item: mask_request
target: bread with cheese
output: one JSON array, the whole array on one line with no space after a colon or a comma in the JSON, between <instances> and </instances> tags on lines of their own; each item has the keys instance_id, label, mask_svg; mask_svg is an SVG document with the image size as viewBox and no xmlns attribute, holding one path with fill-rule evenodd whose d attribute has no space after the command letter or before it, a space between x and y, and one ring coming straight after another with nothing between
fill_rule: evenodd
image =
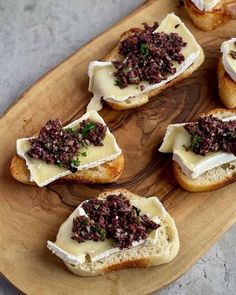
<instances>
[{"instance_id":1,"label":"bread with cheese","mask_svg":"<svg viewBox=\"0 0 236 295\"><path fill-rule=\"evenodd\" d=\"M104 163L96 167L84 170L79 171L75 173L70 174L60 178L55 181L57 183L85 183L89 184L98 183L111 183L117 181L121 175L124 167L124 160L123 153L115 159ZM31 185L36 185L36 183L30 180L30 173L27 167L25 162L22 158L17 155L14 155L10 167L10 172L14 179L24 184Z\"/></svg>"},{"instance_id":2,"label":"bread with cheese","mask_svg":"<svg viewBox=\"0 0 236 295\"><path fill-rule=\"evenodd\" d=\"M228 108L235 108L236 106L236 81L235 83L225 70L222 60L222 58L219 59L217 75L218 77L218 83L219 95L224 105Z\"/></svg>"},{"instance_id":3,"label":"bread with cheese","mask_svg":"<svg viewBox=\"0 0 236 295\"><path fill-rule=\"evenodd\" d=\"M226 13L225 9L226 5L234 1L230 0L222 0L210 11L202 11L197 8L191 0L185 0L185 6L188 13L190 17L194 23L197 27L204 31L210 31L214 29L228 21L232 19L231 15Z\"/></svg>"},{"instance_id":4,"label":"bread with cheese","mask_svg":"<svg viewBox=\"0 0 236 295\"><path fill-rule=\"evenodd\" d=\"M171 87L177 83L191 76L191 75L196 69L200 67L204 60L204 54L202 49L201 48L201 52L197 61L190 66L186 71L168 83L163 85L158 88L145 93L138 96L131 97L123 102L106 102L109 106L116 110L123 110L140 107L141 106L149 102L149 99L156 96L163 91L168 88ZM115 57L118 53L118 46L103 60L105 61L109 61L114 60ZM121 41L129 35L131 34L131 31L128 31L121 36Z\"/></svg>"},{"instance_id":5,"label":"bread with cheese","mask_svg":"<svg viewBox=\"0 0 236 295\"><path fill-rule=\"evenodd\" d=\"M111 107L116 110L124 110L139 107L147 103L148 103L149 99L156 96L163 91L178 82L189 77L196 69L200 67L204 60L204 53L202 49L199 44L197 44L199 52L197 59L184 71L172 80L159 86L155 89L149 90L138 95L131 95L126 99L121 101L108 99L107 101L105 97L102 99ZM135 32L142 30L138 28L133 28L128 31L124 32L121 36L120 40L116 47L107 55L103 58L102 62L110 62L116 60L122 60L122 58L119 54L119 50L120 42L127 38ZM169 14L163 21L169 17L173 17L176 25L182 21L179 18L173 14ZM175 27L173 24L173 28Z\"/></svg>"},{"instance_id":6,"label":"bread with cheese","mask_svg":"<svg viewBox=\"0 0 236 295\"><path fill-rule=\"evenodd\" d=\"M74 173L63 167L59 167L56 165L48 164L44 161L34 159L28 156L28 152L31 148L29 138L18 139L16 145L17 155L14 156L11 163L10 170L13 177L20 182L27 184L36 184L41 187L53 182L95 183L108 183L115 182L120 176L123 170L124 164L124 158L122 152L117 143L115 138L107 127L103 143L103 144L99 146L90 145L86 147L81 146L80 153L85 154L85 156L79 158L80 162L76 172ZM104 125L106 124L100 115L94 111L89 111L81 117L63 128L78 128L83 120L89 119Z\"/></svg>"},{"instance_id":7,"label":"bread with cheese","mask_svg":"<svg viewBox=\"0 0 236 295\"><path fill-rule=\"evenodd\" d=\"M175 177L182 188L188 191L195 192L210 191L218 189L232 182L236 181L236 160L211 169L205 172L201 175L196 178L192 179L185 175L177 162L173 161L173 169ZM220 109L215 109L204 114L201 114L208 116L213 115L218 118L221 119L229 117L236 115L236 110L228 110L218 108Z\"/></svg>"},{"instance_id":8,"label":"bread with cheese","mask_svg":"<svg viewBox=\"0 0 236 295\"><path fill-rule=\"evenodd\" d=\"M179 241L178 232L174 221L170 215L165 211L165 215L160 219L158 231L158 237L157 241L154 245L142 244L128 249L124 249L116 253L111 254L103 259L91 262L88 256L85 262L81 264L73 265L65 261L64 262L70 271L79 276L94 276L99 275L116 270L127 268L146 267L159 265L170 262L177 254L179 250ZM136 195L124 189L115 189L117 190L107 191L99 195L98 199L105 199L109 195L118 195L121 193L128 199L144 199L144 198ZM161 210L165 210L161 204L160 203Z\"/></svg>"}]
</instances>

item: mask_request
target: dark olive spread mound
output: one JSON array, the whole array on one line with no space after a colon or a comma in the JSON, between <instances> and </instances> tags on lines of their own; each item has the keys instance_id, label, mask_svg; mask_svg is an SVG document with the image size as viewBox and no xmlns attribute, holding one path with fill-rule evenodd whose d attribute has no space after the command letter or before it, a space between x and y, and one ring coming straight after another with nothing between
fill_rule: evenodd
<instances>
[{"instance_id":1,"label":"dark olive spread mound","mask_svg":"<svg viewBox=\"0 0 236 295\"><path fill-rule=\"evenodd\" d=\"M186 124L184 127L188 132L191 136L191 145L186 148L191 150L195 153L204 156L210 152L215 152L220 150L235 154L236 156L236 121L230 121L226 122L219 119L211 115L207 117L200 117L197 121Z\"/></svg>"},{"instance_id":2,"label":"dark olive spread mound","mask_svg":"<svg viewBox=\"0 0 236 295\"><path fill-rule=\"evenodd\" d=\"M124 57L124 61L116 60L112 62L117 71L114 73L115 79L115 84L121 88L125 88L130 84L138 84L142 81L147 81L151 84L155 84L167 79L168 75L172 75L176 73L176 69L172 62L177 62L180 64L185 60L184 56L181 52L182 48L187 45L179 35L175 32L168 34L162 32L160 33L154 32L158 26L157 22L151 27L144 23L144 30L134 30L133 34L122 41L119 48L119 53ZM173 29L174 32L179 25L178 23ZM142 85L140 90L144 90L144 86Z\"/></svg>"},{"instance_id":3,"label":"dark olive spread mound","mask_svg":"<svg viewBox=\"0 0 236 295\"><path fill-rule=\"evenodd\" d=\"M72 239L76 240L80 243L90 240L97 241L103 241L106 239L110 238L114 241L114 246L121 248L119 249L129 248L132 246L132 242L136 241L145 240L150 232L157 229L160 225L149 219L147 215L141 215L141 210L131 205L130 201L125 198L123 194L111 195L104 200L92 199L82 204L82 207L88 216L81 215L75 218L74 217L72 231Z\"/></svg>"},{"instance_id":4,"label":"dark olive spread mound","mask_svg":"<svg viewBox=\"0 0 236 295\"><path fill-rule=\"evenodd\" d=\"M100 123L92 121L88 119L81 122L78 129L68 128L64 130L61 123L58 119L48 121L46 125L41 129L37 138L30 139L31 148L28 154L31 158L44 160L49 164L54 164L68 169L72 172L76 172L79 165L81 156L86 156L86 152L80 153L80 149L83 147L87 147L92 144L96 146L101 146L103 145L102 141L104 140L107 128L106 126Z\"/></svg>"}]
</instances>

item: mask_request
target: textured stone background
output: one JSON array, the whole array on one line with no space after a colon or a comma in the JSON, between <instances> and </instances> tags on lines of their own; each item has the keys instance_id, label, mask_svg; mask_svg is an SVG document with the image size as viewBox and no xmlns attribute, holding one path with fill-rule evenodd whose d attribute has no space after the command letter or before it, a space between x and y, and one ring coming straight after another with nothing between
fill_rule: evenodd
<instances>
[{"instance_id":1,"label":"textured stone background","mask_svg":"<svg viewBox=\"0 0 236 295\"><path fill-rule=\"evenodd\" d=\"M0 0L0 113L4 111L22 92L44 73L64 59L82 45L135 9L144 0L39 0ZM195 266L179 279L157 294L164 295L185 294L197 295L202 294L206 295L213 294L236 295L236 224L223 237L206 255L197 262ZM15 295L20 293L5 280L0 278L0 295L6 294Z\"/></svg>"}]
</instances>

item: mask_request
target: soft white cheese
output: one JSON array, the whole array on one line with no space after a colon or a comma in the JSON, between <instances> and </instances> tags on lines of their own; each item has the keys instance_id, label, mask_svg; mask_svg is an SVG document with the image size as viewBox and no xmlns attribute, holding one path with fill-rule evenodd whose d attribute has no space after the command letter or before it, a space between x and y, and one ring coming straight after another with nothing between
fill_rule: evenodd
<instances>
[{"instance_id":1,"label":"soft white cheese","mask_svg":"<svg viewBox=\"0 0 236 295\"><path fill-rule=\"evenodd\" d=\"M47 164L45 161L34 159L28 156L27 152L29 151L31 147L29 142L29 138L23 138L17 140L16 144L17 154L25 160L28 168L30 172L31 181L35 181L37 185L41 187L46 185L64 176L71 174L72 172L63 167L59 167L55 165L51 164ZM80 158L80 164L78 168L78 171L98 166L108 161L113 160L119 156L122 152L117 143L114 137L107 127L106 135L103 141L103 146L95 146L91 145L87 148L83 148L80 152L86 152L87 156ZM90 111L84 115L79 119L64 127L65 128L78 128L81 121L83 120L90 119L105 125L105 123L101 116L95 111Z\"/></svg>"},{"instance_id":2,"label":"soft white cheese","mask_svg":"<svg viewBox=\"0 0 236 295\"><path fill-rule=\"evenodd\" d=\"M230 51L236 51L236 38L233 38L229 40L222 43L221 47L222 59L223 65L225 69L226 72L228 73L232 80L236 82L236 60L231 57Z\"/></svg>"},{"instance_id":3,"label":"soft white cheese","mask_svg":"<svg viewBox=\"0 0 236 295\"><path fill-rule=\"evenodd\" d=\"M186 59L180 64L173 62L177 72L173 75L169 75L167 79L155 84L150 85L147 81L143 81L138 85L129 85L121 90L120 87L114 85L115 80L113 73L116 71L111 62L104 62L94 61L90 63L88 72L89 78L89 90L94 95L87 107L87 111L93 109L98 110L102 109L101 98L107 101L112 102L124 101L131 97L140 95L157 88L165 84L174 79L189 68L197 59L200 53L200 47L197 43L194 37L177 15L171 14L167 15L155 32L163 32L168 33L175 32L179 34L188 45L182 49L182 53ZM144 90L141 90L140 84L144 86ZM179 25L177 28L174 26Z\"/></svg>"},{"instance_id":4,"label":"soft white cheese","mask_svg":"<svg viewBox=\"0 0 236 295\"><path fill-rule=\"evenodd\" d=\"M236 159L235 155L225 152L221 151L215 152L211 152L204 156L198 155L191 151L187 151L185 147L190 145L191 141L191 137L189 133L183 127L186 123L181 124L172 124L167 127L167 130L161 146L159 149L160 152L167 153L173 152L173 160L177 162L180 166L183 172L190 178L195 178L199 176L205 172L221 165L232 161ZM223 121L236 120L236 116L223 119Z\"/></svg>"},{"instance_id":5,"label":"soft white cheese","mask_svg":"<svg viewBox=\"0 0 236 295\"><path fill-rule=\"evenodd\" d=\"M191 0L198 9L202 11L210 11L222 0Z\"/></svg>"},{"instance_id":6,"label":"soft white cheese","mask_svg":"<svg viewBox=\"0 0 236 295\"><path fill-rule=\"evenodd\" d=\"M76 216L84 215L83 211L81 211L82 203L66 220L61 226L57 235L56 242L54 243L50 241L47 242L47 247L57 256L65 261L74 265L80 264L85 262L86 256L88 255L91 261L96 261L104 258L114 253L122 251L118 247L114 247L111 239L107 239L104 241L88 241L81 243L71 239L73 220ZM149 218L158 223L159 223L161 219L165 217L166 213L165 209L161 203L156 197L144 198L140 200L133 197L130 203L140 209L142 215L146 214ZM141 244L156 244L158 237L158 229L151 232L146 240L136 241L133 242L132 246L135 247Z\"/></svg>"}]
</instances>

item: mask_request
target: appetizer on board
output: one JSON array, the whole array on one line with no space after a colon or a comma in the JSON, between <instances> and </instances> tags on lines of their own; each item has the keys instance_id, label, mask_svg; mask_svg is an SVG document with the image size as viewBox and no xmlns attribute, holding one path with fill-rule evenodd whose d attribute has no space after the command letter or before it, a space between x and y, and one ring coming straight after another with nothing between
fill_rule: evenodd
<instances>
[{"instance_id":1,"label":"appetizer on board","mask_svg":"<svg viewBox=\"0 0 236 295\"><path fill-rule=\"evenodd\" d=\"M14 156L10 167L12 176L17 180L25 184L36 184L41 187L57 180L63 182L96 183L108 183L115 182L121 175L124 165L124 160L122 151L118 145L115 138L108 128L100 115L95 110L87 113L77 120L64 127L59 120L50 120L40 131L36 137L18 139L16 145L17 155Z\"/></svg>"},{"instance_id":2,"label":"appetizer on board","mask_svg":"<svg viewBox=\"0 0 236 295\"><path fill-rule=\"evenodd\" d=\"M222 101L227 108L232 108L236 107L236 38L232 38L232 39L226 41L222 43L221 48L221 58L219 59L218 68L218 82L219 94Z\"/></svg>"},{"instance_id":3,"label":"appetizer on board","mask_svg":"<svg viewBox=\"0 0 236 295\"><path fill-rule=\"evenodd\" d=\"M164 139L159 151L165 153L173 153L173 168L175 177L181 186L186 190L194 192L215 190L228 184L236 180L236 110L216 109L204 114L203 114L195 121L189 123L175 124L168 125Z\"/></svg>"},{"instance_id":4,"label":"appetizer on board","mask_svg":"<svg viewBox=\"0 0 236 295\"><path fill-rule=\"evenodd\" d=\"M155 96L167 88L188 77L201 65L204 60L204 54L202 49L195 39L191 32L186 27L179 17L172 13L167 15L160 24L156 23L151 27L144 23L144 28L134 28L125 33L121 36L121 40L114 50L101 61L92 61L89 65L88 76L89 74L89 91L93 93L93 97L88 105L87 110L94 109L98 111L102 108L102 100L106 101L113 109L120 110L135 108L147 103L151 97Z\"/></svg>"},{"instance_id":5,"label":"appetizer on board","mask_svg":"<svg viewBox=\"0 0 236 295\"><path fill-rule=\"evenodd\" d=\"M202 30L206 31L210 31L218 27L228 21L232 19L236 18L236 0L184 0L186 9L189 15L196 26Z\"/></svg>"},{"instance_id":6,"label":"appetizer on board","mask_svg":"<svg viewBox=\"0 0 236 295\"><path fill-rule=\"evenodd\" d=\"M154 266L170 262L177 255L179 248L179 239L177 229L173 219L165 209L157 197L144 198L134 194L124 189L117 189L112 191L108 191L100 194L97 198L84 201L77 208L66 220L61 226L57 235L55 243L48 241L47 246L53 253L63 260L68 269L76 275L85 276L93 276L120 269L130 267L145 267Z\"/></svg>"}]
</instances>

